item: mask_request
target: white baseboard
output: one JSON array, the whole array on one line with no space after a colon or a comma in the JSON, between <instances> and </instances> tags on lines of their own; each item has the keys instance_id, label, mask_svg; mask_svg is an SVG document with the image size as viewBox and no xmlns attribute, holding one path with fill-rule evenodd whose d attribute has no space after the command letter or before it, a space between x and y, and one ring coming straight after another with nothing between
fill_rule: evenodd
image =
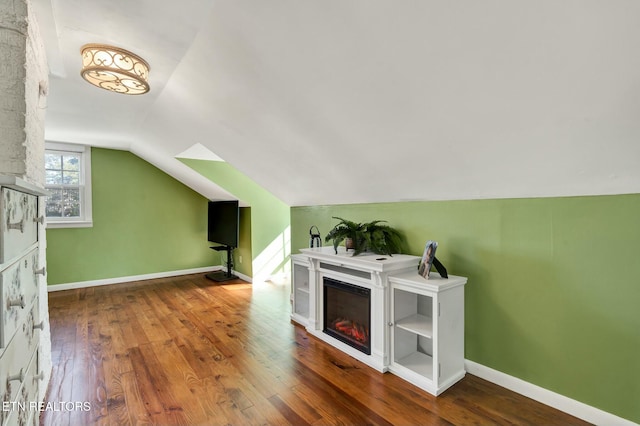
<instances>
[{"instance_id":1,"label":"white baseboard","mask_svg":"<svg viewBox=\"0 0 640 426\"><path fill-rule=\"evenodd\" d=\"M155 273L133 276L129 276L87 281L52 285L47 286L47 291L52 292L73 289L84 288L107 285L146 280L171 277L190 274L205 273L222 270L222 266L215 266L211 267L205 267L182 270ZM252 282L252 278L244 274L232 270L232 273L241 279L250 283Z\"/></svg>"},{"instance_id":2,"label":"white baseboard","mask_svg":"<svg viewBox=\"0 0 640 426\"><path fill-rule=\"evenodd\" d=\"M136 281L171 277L190 274L203 273L221 270L222 266L216 266L212 267L205 267L182 270L161 272L134 276L128 276L79 282L51 285L47 286L47 291L50 292L73 289L84 288L129 282ZM241 274L235 274L239 276Z\"/></svg>"},{"instance_id":3,"label":"white baseboard","mask_svg":"<svg viewBox=\"0 0 640 426\"><path fill-rule=\"evenodd\" d=\"M273 274L264 279L264 281L269 281L275 283L279 283L290 282L289 278L289 274L281 272L279 273Z\"/></svg>"},{"instance_id":4,"label":"white baseboard","mask_svg":"<svg viewBox=\"0 0 640 426\"><path fill-rule=\"evenodd\" d=\"M234 270L232 270L232 274L237 276L239 278L250 283L252 283L252 278L248 276L238 272Z\"/></svg>"},{"instance_id":5,"label":"white baseboard","mask_svg":"<svg viewBox=\"0 0 640 426\"><path fill-rule=\"evenodd\" d=\"M520 379L469 360L465 360L465 368L467 372L515 392L562 411L596 425L617 426L639 426L631 421L556 393Z\"/></svg>"}]
</instances>

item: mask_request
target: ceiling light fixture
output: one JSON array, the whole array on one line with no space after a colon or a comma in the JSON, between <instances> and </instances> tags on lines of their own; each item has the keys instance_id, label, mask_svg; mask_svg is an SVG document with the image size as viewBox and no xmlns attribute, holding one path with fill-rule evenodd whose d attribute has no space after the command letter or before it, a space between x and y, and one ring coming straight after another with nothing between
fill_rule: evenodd
<instances>
[{"instance_id":1,"label":"ceiling light fixture","mask_svg":"<svg viewBox=\"0 0 640 426\"><path fill-rule=\"evenodd\" d=\"M81 75L87 82L103 89L118 93L134 95L144 94L150 90L148 82L149 66L147 62L133 53L121 48L98 44L86 44L81 49L83 65Z\"/></svg>"}]
</instances>

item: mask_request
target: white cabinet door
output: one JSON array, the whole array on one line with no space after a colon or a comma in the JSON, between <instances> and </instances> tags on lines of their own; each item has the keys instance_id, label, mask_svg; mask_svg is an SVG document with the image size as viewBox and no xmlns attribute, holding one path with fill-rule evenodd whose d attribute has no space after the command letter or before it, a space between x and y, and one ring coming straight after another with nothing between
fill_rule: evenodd
<instances>
[{"instance_id":1,"label":"white cabinet door","mask_svg":"<svg viewBox=\"0 0 640 426\"><path fill-rule=\"evenodd\" d=\"M431 274L428 280L413 272L409 272L389 277L391 293L390 304L391 309L390 334L390 371L432 394L438 395L464 377L464 285L467 280L463 277L450 276L448 280L441 278L436 274Z\"/></svg>"},{"instance_id":2,"label":"white cabinet door","mask_svg":"<svg viewBox=\"0 0 640 426\"><path fill-rule=\"evenodd\" d=\"M309 316L310 312L309 307L310 300L309 285L309 272L308 259L305 257L292 257L292 313L291 318L295 321L304 326L308 325Z\"/></svg>"},{"instance_id":3,"label":"white cabinet door","mask_svg":"<svg viewBox=\"0 0 640 426\"><path fill-rule=\"evenodd\" d=\"M391 355L390 371L431 393L435 393L435 383L438 369L435 367L436 359L434 351L437 347L436 342L437 333L434 333L434 325L437 325L437 318L434 318L436 295L399 284L392 284L391 289Z\"/></svg>"}]
</instances>

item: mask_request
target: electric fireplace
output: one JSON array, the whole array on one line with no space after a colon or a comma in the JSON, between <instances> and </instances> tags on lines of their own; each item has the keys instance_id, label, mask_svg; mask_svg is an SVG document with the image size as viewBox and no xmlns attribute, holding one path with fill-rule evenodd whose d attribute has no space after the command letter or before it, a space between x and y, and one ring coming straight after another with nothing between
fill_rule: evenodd
<instances>
[{"instance_id":1,"label":"electric fireplace","mask_svg":"<svg viewBox=\"0 0 640 426\"><path fill-rule=\"evenodd\" d=\"M323 277L324 317L324 323L323 332L340 341L368 355L371 354L370 324L371 320L371 290L366 288L327 277Z\"/></svg>"}]
</instances>

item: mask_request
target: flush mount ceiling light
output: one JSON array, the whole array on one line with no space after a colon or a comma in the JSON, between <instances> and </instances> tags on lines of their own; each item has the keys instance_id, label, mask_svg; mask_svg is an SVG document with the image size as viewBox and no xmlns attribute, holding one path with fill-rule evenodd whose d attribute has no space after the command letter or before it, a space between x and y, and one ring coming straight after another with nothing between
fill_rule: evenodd
<instances>
[{"instance_id":1,"label":"flush mount ceiling light","mask_svg":"<svg viewBox=\"0 0 640 426\"><path fill-rule=\"evenodd\" d=\"M134 95L144 94L150 90L148 82L149 65L146 61L131 52L121 48L98 44L86 44L81 49L83 65L81 75L87 82L103 89L118 93Z\"/></svg>"}]
</instances>

